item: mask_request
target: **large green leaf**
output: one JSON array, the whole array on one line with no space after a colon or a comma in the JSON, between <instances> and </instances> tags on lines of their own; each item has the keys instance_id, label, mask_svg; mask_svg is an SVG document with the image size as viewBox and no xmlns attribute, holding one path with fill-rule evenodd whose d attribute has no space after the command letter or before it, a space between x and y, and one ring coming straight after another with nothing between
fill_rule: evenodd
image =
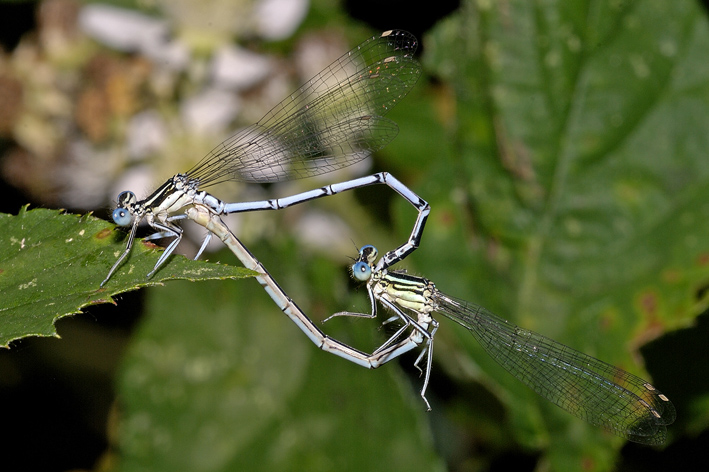
<instances>
[{"instance_id":1,"label":"large green leaf","mask_svg":"<svg viewBox=\"0 0 709 472\"><path fill-rule=\"evenodd\" d=\"M425 38L426 64L451 86L456 112L448 117L450 136L431 165L430 152L418 158L433 179L417 189L432 202L432 214L421 251L416 252L417 268L437 282L439 289L483 305L507 319L647 378L636 348L667 330L688 325L707 302L700 298L709 279L709 205L709 132L709 27L694 1L666 2L532 2L516 0L505 2L469 2ZM458 359L437 358L466 375L486 382L508 408L515 436L526 446L544 448L554 470L605 470L612 466L619 441L546 404L495 364L464 330L459 330L463 347L483 372ZM656 385L671 396L672 385Z\"/></svg>"},{"instance_id":2,"label":"large green leaf","mask_svg":"<svg viewBox=\"0 0 709 472\"><path fill-rule=\"evenodd\" d=\"M201 280L244 277L254 274L244 268L191 261L183 257L174 257L150 279L146 278L159 256L156 245L136 241L131 255L102 289L99 285L125 247L123 233L114 231L115 226L89 215L81 216L43 209L28 210L24 207L17 216L0 213L0 330L0 346L7 346L13 340L27 336L56 336L54 322L63 317L79 312L83 307L103 303L113 303L112 295L174 279Z\"/></svg>"}]
</instances>

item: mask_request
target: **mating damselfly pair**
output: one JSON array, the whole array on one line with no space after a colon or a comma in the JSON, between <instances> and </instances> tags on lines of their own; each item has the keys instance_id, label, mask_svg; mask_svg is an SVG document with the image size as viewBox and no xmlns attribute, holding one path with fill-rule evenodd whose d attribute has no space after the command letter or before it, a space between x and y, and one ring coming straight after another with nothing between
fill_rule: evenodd
<instances>
[{"instance_id":1,"label":"mating damselfly pair","mask_svg":"<svg viewBox=\"0 0 709 472\"><path fill-rule=\"evenodd\" d=\"M256 278L276 303L317 346L364 367L375 368L415 348L422 348L415 364L426 358L421 396L430 410L425 394L432 366L433 340L439 323L431 316L436 311L468 328L496 361L539 394L586 421L605 428L629 440L649 444L664 443L667 425L675 419L673 404L652 385L628 373L530 331L515 327L481 307L442 294L431 281L387 268L407 257L419 246L429 210L429 204L388 173L380 173L327 186L283 198L251 202L225 203L201 189L226 180L263 183L310 177L351 165L386 145L398 132L395 124L383 116L405 96L418 79L422 70L414 57L417 39L405 31L391 30L366 41L330 65L269 112L262 120L221 143L191 170L174 176L144 200L138 201L133 192L121 192L113 218L121 226L131 226L126 248L100 285L104 286L129 254L139 222L144 218L157 232L145 239L173 238L148 276L157 271L179 244L183 231L174 222L188 218L209 229L196 258L200 255L214 233L236 254L245 266L261 274ZM370 355L325 335L284 292L269 273L221 221L220 215L259 210L274 210L373 184L387 184L416 208L419 213L407 242L379 258L374 246L364 246L351 270L354 277L367 285L372 313L337 312L334 316L376 317L378 303L395 315L384 323L399 321L398 331Z\"/></svg>"}]
</instances>

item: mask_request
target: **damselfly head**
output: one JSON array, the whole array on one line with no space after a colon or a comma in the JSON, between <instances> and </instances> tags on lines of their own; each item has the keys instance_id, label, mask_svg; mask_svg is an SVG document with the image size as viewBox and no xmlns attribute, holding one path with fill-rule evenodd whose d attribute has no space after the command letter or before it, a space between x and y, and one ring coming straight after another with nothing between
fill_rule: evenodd
<instances>
[{"instance_id":1,"label":"damselfly head","mask_svg":"<svg viewBox=\"0 0 709 472\"><path fill-rule=\"evenodd\" d=\"M117 207L112 214L112 218L115 223L120 226L127 226L131 224L132 218L131 208L136 204L137 199L134 193L129 191L124 191L118 195Z\"/></svg>"}]
</instances>

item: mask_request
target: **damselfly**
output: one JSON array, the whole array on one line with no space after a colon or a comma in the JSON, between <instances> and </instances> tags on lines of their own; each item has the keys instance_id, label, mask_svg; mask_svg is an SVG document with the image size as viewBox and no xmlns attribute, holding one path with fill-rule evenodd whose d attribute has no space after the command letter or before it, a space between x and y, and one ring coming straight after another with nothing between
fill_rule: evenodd
<instances>
[{"instance_id":1,"label":"damselfly","mask_svg":"<svg viewBox=\"0 0 709 472\"><path fill-rule=\"evenodd\" d=\"M351 271L353 278L366 284L371 304L371 313L340 312L332 316L376 317L377 302L395 314L384 323L398 320L402 322L401 328L371 355L376 356L389 352L384 362L421 345L422 349L414 364L420 371L419 362L426 356L425 376L421 395L430 411L430 406L425 396L431 371L434 335L439 323L431 316L434 312L439 313L468 329L490 355L514 376L543 397L585 421L608 430L631 441L652 445L664 444L667 426L675 420L675 408L668 398L648 382L636 376L534 332L515 326L480 306L451 297L439 291L430 280L408 274L404 271L387 271L374 266L377 256L376 247L368 245L362 247Z\"/></svg>"},{"instance_id":2,"label":"damselfly","mask_svg":"<svg viewBox=\"0 0 709 472\"><path fill-rule=\"evenodd\" d=\"M125 191L120 194L112 218L119 226L131 226L126 247L101 284L106 283L130 252L139 223L144 219L157 232L145 239L173 238L147 277L151 277L176 248L182 237L182 229L174 222L185 218L184 208L200 204L215 214L280 209L314 199L373 184L387 184L418 209L420 225L415 228L408 242L390 254L386 263L393 263L414 250L420 240L429 205L388 173L380 173L323 187L284 198L250 202L226 203L200 189L225 181L265 183L310 177L345 167L359 161L388 144L397 134L398 126L383 116L402 99L416 83L421 73L420 65L413 56L417 47L416 37L404 31L392 30L371 38L338 59L271 110L257 123L239 132L216 147L191 170L175 175L144 200L138 200L133 192ZM195 258L199 257L211 238L208 233Z\"/></svg>"}]
</instances>

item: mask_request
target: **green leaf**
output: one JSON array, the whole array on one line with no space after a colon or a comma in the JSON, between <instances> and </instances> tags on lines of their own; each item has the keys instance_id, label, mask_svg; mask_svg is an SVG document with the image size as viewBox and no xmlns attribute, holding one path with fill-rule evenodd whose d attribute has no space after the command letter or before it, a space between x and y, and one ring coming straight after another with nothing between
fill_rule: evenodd
<instances>
[{"instance_id":1,"label":"green leaf","mask_svg":"<svg viewBox=\"0 0 709 472\"><path fill-rule=\"evenodd\" d=\"M468 2L454 15L437 26L425 40L427 66L446 81L455 104L455 115L444 117L449 125L449 140L434 142L444 148L426 171L440 181L415 188L433 205L422 249L415 254L417 270L434 280L442 291L482 304L500 316L649 379L636 349L667 331L688 325L707 305L705 286L709 281L709 206L709 135L706 131L709 120L709 27L696 2ZM596 471L612 467L620 442L536 397L491 360L465 330L458 330L461 346L478 369L467 366L468 377L487 383L509 410L511 431L525 446L544 449L555 470L572 470L590 462ZM459 361L439 356L438 360L460 370ZM655 385L671 396L672 385Z\"/></svg>"},{"instance_id":2,"label":"green leaf","mask_svg":"<svg viewBox=\"0 0 709 472\"><path fill-rule=\"evenodd\" d=\"M23 208L17 216L0 213L0 345L7 347L12 340L28 336L56 336L54 325L57 319L77 313L84 307L104 303L113 303L112 295L174 279L199 280L246 277L254 273L242 268L191 261L183 257L174 257L150 279L146 278L159 256L157 246L139 241L135 243L131 254L103 289L99 285L125 247L124 233L114 230L115 226L89 215L79 216L52 210Z\"/></svg>"}]
</instances>

